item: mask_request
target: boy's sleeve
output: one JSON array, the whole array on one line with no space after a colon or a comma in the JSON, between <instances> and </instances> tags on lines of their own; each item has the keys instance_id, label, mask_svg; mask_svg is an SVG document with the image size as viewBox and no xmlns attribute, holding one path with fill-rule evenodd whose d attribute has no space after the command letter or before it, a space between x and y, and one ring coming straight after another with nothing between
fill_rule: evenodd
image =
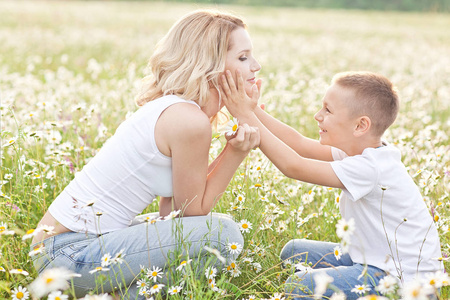
<instances>
[{"instance_id":1,"label":"boy's sleeve","mask_svg":"<svg viewBox=\"0 0 450 300\"><path fill-rule=\"evenodd\" d=\"M352 201L358 200L370 193L374 188L378 180L378 173L375 162L369 156L358 155L354 156L346 157L341 160L336 160L330 163L336 175L345 187L343 190Z\"/></svg>"}]
</instances>

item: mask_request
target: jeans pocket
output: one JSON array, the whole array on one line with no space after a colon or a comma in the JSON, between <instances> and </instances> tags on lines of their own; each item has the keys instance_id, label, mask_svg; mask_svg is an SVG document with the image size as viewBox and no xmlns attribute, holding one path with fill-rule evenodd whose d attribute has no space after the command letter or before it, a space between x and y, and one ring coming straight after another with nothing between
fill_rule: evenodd
<instances>
[{"instance_id":1,"label":"jeans pocket","mask_svg":"<svg viewBox=\"0 0 450 300\"><path fill-rule=\"evenodd\" d=\"M84 263L86 262L81 259L79 259L80 256L84 257L84 255L81 255L87 246L88 247L93 241L93 239L87 239L79 241L70 244L60 249L61 253L73 262L76 263Z\"/></svg>"}]
</instances>

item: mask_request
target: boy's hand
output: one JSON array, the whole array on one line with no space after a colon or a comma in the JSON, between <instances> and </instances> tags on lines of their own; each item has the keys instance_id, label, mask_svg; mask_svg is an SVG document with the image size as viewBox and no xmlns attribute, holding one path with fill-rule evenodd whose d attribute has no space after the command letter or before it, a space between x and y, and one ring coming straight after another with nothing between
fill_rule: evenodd
<instances>
[{"instance_id":1,"label":"boy's hand","mask_svg":"<svg viewBox=\"0 0 450 300\"><path fill-rule=\"evenodd\" d=\"M244 81L240 71L236 69L236 74L237 84L235 84L234 80L230 71L228 70L224 73L227 75L222 75L221 85L222 97L226 106L228 110L234 117L238 118L247 116L252 113L257 105L260 94L261 80L258 80L256 84L252 86L252 92L251 99L247 94L244 85Z\"/></svg>"}]
</instances>

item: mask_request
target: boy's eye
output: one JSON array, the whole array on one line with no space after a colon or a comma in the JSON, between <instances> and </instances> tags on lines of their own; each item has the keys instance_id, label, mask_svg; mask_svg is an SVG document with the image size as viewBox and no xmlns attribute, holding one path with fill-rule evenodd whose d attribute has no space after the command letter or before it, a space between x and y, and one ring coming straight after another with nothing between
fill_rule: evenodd
<instances>
[{"instance_id":1,"label":"boy's eye","mask_svg":"<svg viewBox=\"0 0 450 300\"><path fill-rule=\"evenodd\" d=\"M240 61L244 61L248 59L247 58L246 56L243 56L239 58Z\"/></svg>"}]
</instances>

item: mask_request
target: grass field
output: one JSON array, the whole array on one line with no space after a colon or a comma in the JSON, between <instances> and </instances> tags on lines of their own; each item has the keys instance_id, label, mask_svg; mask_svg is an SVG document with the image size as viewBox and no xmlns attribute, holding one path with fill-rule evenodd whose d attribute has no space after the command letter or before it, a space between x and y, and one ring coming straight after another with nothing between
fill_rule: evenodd
<instances>
[{"instance_id":1,"label":"grass field","mask_svg":"<svg viewBox=\"0 0 450 300\"><path fill-rule=\"evenodd\" d=\"M140 80L147 72L146 65L155 44L180 16L203 5L134 2L20 1L0 1L0 46L1 154L0 243L0 299L25 299L26 293L20 289L28 287L37 277L29 256L29 239L22 240L28 231L34 228L54 198L97 151L127 115L137 109L133 99L137 92ZM420 188L439 230L444 260L449 253L450 131L450 17L446 14L432 14L355 11L310 10L287 8L216 6L236 13L246 18L254 45L255 55L262 66L259 76L263 79L263 94L260 101L266 104L267 111L311 138L318 138L318 128L313 116L320 106L325 90L335 72L350 70L368 70L386 75L398 86L402 100L400 116L385 137L402 151L404 163ZM230 270L237 269L241 274L226 272L215 277L219 292L209 288L206 277L189 279L183 293L170 297L177 300L194 295L194 299L247 299L254 295L258 299L273 298L283 291L283 284L289 272L281 268L278 256L283 245L291 239L304 237L320 240L339 241L334 231L339 215L336 199L340 191L297 182L285 178L257 149L247 158L214 211L232 214L237 221L246 220L253 226L244 234L245 244L240 258ZM224 144L224 137L214 137L210 154L215 157ZM450 298L449 288L443 287L441 299ZM156 204L145 211L158 211ZM72 296L70 289L64 292Z\"/></svg>"}]
</instances>

